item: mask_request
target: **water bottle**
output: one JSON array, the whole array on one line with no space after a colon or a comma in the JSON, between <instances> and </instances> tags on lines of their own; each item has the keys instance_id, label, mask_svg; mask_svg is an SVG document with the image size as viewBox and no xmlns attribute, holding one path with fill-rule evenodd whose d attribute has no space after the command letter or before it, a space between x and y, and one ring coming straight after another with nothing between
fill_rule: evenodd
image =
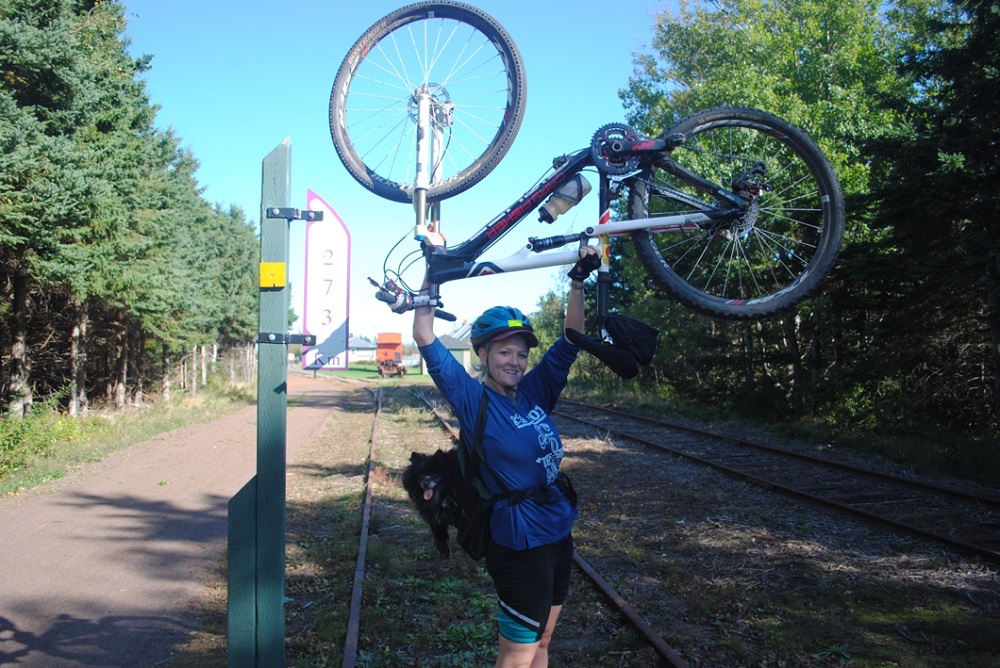
<instances>
[{"instance_id":1,"label":"water bottle","mask_svg":"<svg viewBox=\"0 0 1000 668\"><path fill-rule=\"evenodd\" d=\"M568 181L554 191L545 204L539 210L539 222L553 223L557 217L578 203L585 195L591 191L591 185L582 174L576 174Z\"/></svg>"}]
</instances>

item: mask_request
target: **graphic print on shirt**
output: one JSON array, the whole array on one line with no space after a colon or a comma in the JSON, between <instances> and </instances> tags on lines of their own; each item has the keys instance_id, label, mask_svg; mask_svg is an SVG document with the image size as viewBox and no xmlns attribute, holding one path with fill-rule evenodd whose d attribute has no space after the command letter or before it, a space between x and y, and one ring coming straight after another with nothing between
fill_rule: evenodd
<instances>
[{"instance_id":1,"label":"graphic print on shirt","mask_svg":"<svg viewBox=\"0 0 1000 668\"><path fill-rule=\"evenodd\" d=\"M536 405L526 416L515 414L510 417L516 428L520 429L532 426L537 431L539 449L547 453L535 460L539 464L545 469L547 483L551 484L558 476L558 468L563 455L561 443L551 425L546 421L547 415L544 410Z\"/></svg>"}]
</instances>

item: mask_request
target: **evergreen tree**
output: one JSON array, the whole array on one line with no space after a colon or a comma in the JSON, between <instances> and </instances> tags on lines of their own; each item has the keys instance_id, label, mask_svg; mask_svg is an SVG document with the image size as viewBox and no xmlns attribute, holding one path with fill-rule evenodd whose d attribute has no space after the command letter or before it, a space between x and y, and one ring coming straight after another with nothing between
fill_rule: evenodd
<instances>
[{"instance_id":1,"label":"evergreen tree","mask_svg":"<svg viewBox=\"0 0 1000 668\"><path fill-rule=\"evenodd\" d=\"M12 296L11 330L7 393L10 412L18 416L29 408L32 401L29 329L32 293L39 282L48 282L51 273L71 273L72 255L63 253L77 244L87 227L89 212L99 207L103 186L86 171L88 155L78 150L77 130L85 126L98 95L86 52L79 40L92 29L91 16L100 16L104 9L91 2L6 0L0 4L0 138L4 156L0 161L0 267Z\"/></svg>"},{"instance_id":2,"label":"evergreen tree","mask_svg":"<svg viewBox=\"0 0 1000 668\"><path fill-rule=\"evenodd\" d=\"M880 286L887 303L881 331L887 364L892 364L897 388L888 402L897 418L911 423L916 415L935 420L941 426L996 438L998 425L1000 313L1000 234L996 221L1000 211L1000 77L1000 1L962 0L943 6L905 5L895 11L907 39L899 74L911 86L905 99L892 101L905 113L908 121L904 129L872 145L874 205L879 213L878 223L886 230Z\"/></svg>"},{"instance_id":3,"label":"evergreen tree","mask_svg":"<svg viewBox=\"0 0 1000 668\"><path fill-rule=\"evenodd\" d=\"M102 391L114 404L141 398L146 376L169 373L168 356L198 346L214 348L218 341L239 346L253 340L256 306L257 237L240 210L222 211L206 202L196 179L197 161L172 133L155 129L156 108L150 104L141 75L151 66L149 56L134 60L128 55L123 6L119 2L99 0L0 0L0 288L8 299L0 300L0 339L8 366L0 370L0 390L11 414L20 415L31 405L33 387L47 394L70 387L69 411L85 410L89 392ZM31 360L44 360L32 375ZM163 364L146 363L154 354Z\"/></svg>"}]
</instances>

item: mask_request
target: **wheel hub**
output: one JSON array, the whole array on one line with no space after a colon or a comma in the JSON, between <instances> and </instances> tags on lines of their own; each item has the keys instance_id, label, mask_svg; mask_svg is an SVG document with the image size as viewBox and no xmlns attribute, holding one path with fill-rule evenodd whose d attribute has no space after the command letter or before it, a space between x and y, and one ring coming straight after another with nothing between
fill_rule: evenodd
<instances>
[{"instance_id":1,"label":"wheel hub","mask_svg":"<svg viewBox=\"0 0 1000 668\"><path fill-rule=\"evenodd\" d=\"M418 112L419 100L422 95L428 95L430 104L430 117L433 124L438 127L450 127L455 106L452 102L450 94L442 84L429 83L416 89L410 97L407 106L407 112L410 120L416 124L418 120Z\"/></svg>"}]
</instances>

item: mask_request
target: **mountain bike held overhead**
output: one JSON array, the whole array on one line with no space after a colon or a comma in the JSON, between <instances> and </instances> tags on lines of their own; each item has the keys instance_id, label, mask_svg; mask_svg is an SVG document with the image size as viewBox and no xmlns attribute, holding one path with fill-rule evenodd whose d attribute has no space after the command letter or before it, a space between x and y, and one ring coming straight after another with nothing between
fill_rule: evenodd
<instances>
[{"instance_id":1,"label":"mountain bike held overhead","mask_svg":"<svg viewBox=\"0 0 1000 668\"><path fill-rule=\"evenodd\" d=\"M518 49L502 25L479 9L454 1L416 3L391 13L369 28L349 51L336 76L330 100L330 128L337 153L356 181L380 197L412 205L416 214L412 234L419 246L393 269L384 265L382 278L374 281L378 297L400 313L422 305L434 306L442 318L441 284L478 276L574 264L583 246L598 245L603 261L597 272L597 309L592 317L600 337L579 342L627 378L652 359L647 345L635 343L656 335L639 322L609 310L611 236L630 235L641 264L664 292L691 309L715 317L743 320L771 316L799 303L817 291L838 256L844 225L844 206L840 185L826 157L802 130L773 114L745 107L720 107L694 113L653 138L623 123L598 125L583 147L553 159L551 172L467 239L447 245L441 230L441 202L474 186L493 170L506 154L520 126L525 107L525 69ZM503 258L487 258L486 251L535 213L543 228L591 192L594 179L597 205L593 224L575 233L551 236L528 233L520 250ZM424 264L429 287L425 294L407 285L401 274L414 263Z\"/></svg>"}]
</instances>

